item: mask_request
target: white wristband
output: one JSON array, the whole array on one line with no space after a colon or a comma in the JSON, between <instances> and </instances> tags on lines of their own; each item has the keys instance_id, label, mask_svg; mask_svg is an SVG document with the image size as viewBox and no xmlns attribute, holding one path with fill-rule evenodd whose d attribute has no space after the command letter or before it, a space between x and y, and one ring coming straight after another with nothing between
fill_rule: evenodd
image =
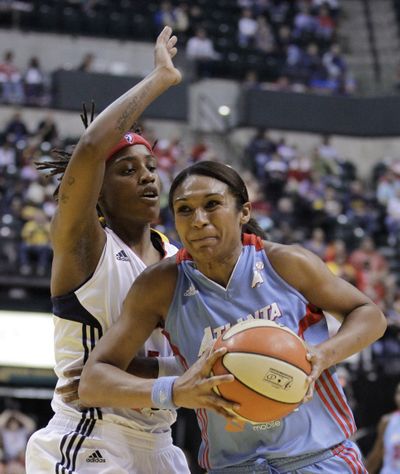
<instances>
[{"instance_id":1,"label":"white wristband","mask_svg":"<svg viewBox=\"0 0 400 474\"><path fill-rule=\"evenodd\" d=\"M178 376L174 376L172 377L161 377L155 380L152 389L151 397L152 401L152 408L169 409L175 409L177 408L173 401L173 387L174 383Z\"/></svg>"}]
</instances>

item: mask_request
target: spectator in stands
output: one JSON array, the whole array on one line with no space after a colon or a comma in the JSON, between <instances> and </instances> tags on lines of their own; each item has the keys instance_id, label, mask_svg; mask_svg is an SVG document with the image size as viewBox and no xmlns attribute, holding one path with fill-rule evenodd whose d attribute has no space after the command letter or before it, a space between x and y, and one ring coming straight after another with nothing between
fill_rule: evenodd
<instances>
[{"instance_id":1,"label":"spectator in stands","mask_svg":"<svg viewBox=\"0 0 400 474\"><path fill-rule=\"evenodd\" d=\"M19 70L14 64L14 53L9 50L4 53L3 61L0 64L0 77L1 97L1 101L5 103L16 104L21 104L24 100L24 95L22 75Z\"/></svg>"},{"instance_id":2,"label":"spectator in stands","mask_svg":"<svg viewBox=\"0 0 400 474\"><path fill-rule=\"evenodd\" d=\"M327 5L322 5L319 10L316 19L316 35L321 39L327 41L331 41L333 37L335 30L335 22L331 15Z\"/></svg>"},{"instance_id":3,"label":"spectator in stands","mask_svg":"<svg viewBox=\"0 0 400 474\"><path fill-rule=\"evenodd\" d=\"M325 240L325 232L320 228L315 228L312 232L311 237L304 242L304 247L311 251L317 255L323 260L325 256L327 246Z\"/></svg>"},{"instance_id":4,"label":"spectator in stands","mask_svg":"<svg viewBox=\"0 0 400 474\"><path fill-rule=\"evenodd\" d=\"M345 60L342 55L340 46L336 43L333 43L330 48L323 56L322 61L328 73L330 79L334 81L338 81L343 80L346 74L347 70L347 65Z\"/></svg>"},{"instance_id":5,"label":"spectator in stands","mask_svg":"<svg viewBox=\"0 0 400 474\"><path fill-rule=\"evenodd\" d=\"M21 453L24 454L27 442L29 437L36 428L36 424L32 418L15 409L5 409L0 416L0 437L1 437L5 461L8 463L12 461L17 461L21 459Z\"/></svg>"},{"instance_id":6,"label":"spectator in stands","mask_svg":"<svg viewBox=\"0 0 400 474\"><path fill-rule=\"evenodd\" d=\"M256 31L257 33L257 22L254 18L251 9L243 9L239 18L237 27L238 33L238 41L240 46L245 48L254 46Z\"/></svg>"},{"instance_id":7,"label":"spectator in stands","mask_svg":"<svg viewBox=\"0 0 400 474\"><path fill-rule=\"evenodd\" d=\"M393 247L397 245L400 239L400 189L397 189L395 195L389 198L387 204L387 209L386 224L388 232L388 243Z\"/></svg>"},{"instance_id":8,"label":"spectator in stands","mask_svg":"<svg viewBox=\"0 0 400 474\"><path fill-rule=\"evenodd\" d=\"M157 30L161 30L164 26L170 26L174 31L179 32L185 33L189 28L189 24L188 5L185 3L181 3L175 6L172 5L170 1L163 1L158 9L155 13L154 20Z\"/></svg>"},{"instance_id":9,"label":"spectator in stands","mask_svg":"<svg viewBox=\"0 0 400 474\"><path fill-rule=\"evenodd\" d=\"M50 268L51 249L50 244L50 223L48 218L42 210L38 209L34 209L31 216L29 216L27 221L22 228L21 237L22 239L20 249L20 270L21 274L26 275L32 273L33 265L36 265L36 274L40 276L44 276Z\"/></svg>"},{"instance_id":10,"label":"spectator in stands","mask_svg":"<svg viewBox=\"0 0 400 474\"><path fill-rule=\"evenodd\" d=\"M94 56L94 54L89 52L90 53L87 53L83 56L81 61L77 67L77 71L89 73L94 71L95 54Z\"/></svg>"},{"instance_id":11,"label":"spectator in stands","mask_svg":"<svg viewBox=\"0 0 400 474\"><path fill-rule=\"evenodd\" d=\"M215 51L213 42L208 36L206 30L200 27L195 30L195 35L188 40L186 47L186 53L187 59L191 60L195 63L198 77L207 77L211 75L212 71L212 65L213 61L219 58L219 54Z\"/></svg>"},{"instance_id":12,"label":"spectator in stands","mask_svg":"<svg viewBox=\"0 0 400 474\"><path fill-rule=\"evenodd\" d=\"M25 96L27 105L44 105L45 81L45 76L41 68L40 62L38 57L33 57L29 60L27 69L24 75Z\"/></svg>"},{"instance_id":13,"label":"spectator in stands","mask_svg":"<svg viewBox=\"0 0 400 474\"><path fill-rule=\"evenodd\" d=\"M311 13L309 6L306 4L302 4L299 10L294 19L293 36L298 39L304 39L306 40L312 36L315 31L317 27L317 23L315 17Z\"/></svg>"},{"instance_id":14,"label":"spectator in stands","mask_svg":"<svg viewBox=\"0 0 400 474\"><path fill-rule=\"evenodd\" d=\"M5 172L6 168L10 166L16 167L16 150L11 141L9 135L6 135L4 141L0 146L0 171L1 173Z\"/></svg>"},{"instance_id":15,"label":"spectator in stands","mask_svg":"<svg viewBox=\"0 0 400 474\"><path fill-rule=\"evenodd\" d=\"M330 249L332 257L329 256L328 251L326 256L328 268L336 275L353 284L356 285L356 281L357 273L355 267L350 263L348 259L348 255L345 242L339 238L338 240L334 241Z\"/></svg>"},{"instance_id":16,"label":"spectator in stands","mask_svg":"<svg viewBox=\"0 0 400 474\"><path fill-rule=\"evenodd\" d=\"M375 474L379 472L390 474L394 474L400 472L400 456L398 455L400 447L400 383L397 384L394 396L396 408L396 410L381 417L377 429L377 433L375 442L366 460L366 467L369 474ZM383 470L379 470L381 466Z\"/></svg>"},{"instance_id":17,"label":"spectator in stands","mask_svg":"<svg viewBox=\"0 0 400 474\"><path fill-rule=\"evenodd\" d=\"M27 138L28 134L28 130L26 125L19 110L17 110L6 124L4 134L9 137L13 144L19 141L19 140Z\"/></svg>"},{"instance_id":18,"label":"spectator in stands","mask_svg":"<svg viewBox=\"0 0 400 474\"><path fill-rule=\"evenodd\" d=\"M52 114L48 113L39 123L37 129L35 133L42 141L48 142L53 144L58 138L58 129L56 123Z\"/></svg>"},{"instance_id":19,"label":"spectator in stands","mask_svg":"<svg viewBox=\"0 0 400 474\"><path fill-rule=\"evenodd\" d=\"M260 15L256 18L257 26L254 38L254 45L256 49L262 52L267 53L273 53L275 46L275 40L269 25L265 17Z\"/></svg>"}]
</instances>

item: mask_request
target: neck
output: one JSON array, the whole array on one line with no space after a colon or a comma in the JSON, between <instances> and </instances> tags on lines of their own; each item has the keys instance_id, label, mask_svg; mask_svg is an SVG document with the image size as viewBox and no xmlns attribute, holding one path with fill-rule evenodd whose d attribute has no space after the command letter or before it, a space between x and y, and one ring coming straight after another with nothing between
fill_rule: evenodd
<instances>
[{"instance_id":1,"label":"neck","mask_svg":"<svg viewBox=\"0 0 400 474\"><path fill-rule=\"evenodd\" d=\"M142 261L148 265L155 263L161 260L161 255L153 245L151 239L151 228L149 223L141 225L136 223L135 225L126 226L110 225L110 229L127 245L129 246Z\"/></svg>"},{"instance_id":2,"label":"neck","mask_svg":"<svg viewBox=\"0 0 400 474\"><path fill-rule=\"evenodd\" d=\"M241 244L234 252L230 252L229 255L224 256L216 260L203 261L201 262L195 261L198 270L202 273L208 278L214 281L222 286L226 288L231 277L232 273L239 258L242 250Z\"/></svg>"}]
</instances>

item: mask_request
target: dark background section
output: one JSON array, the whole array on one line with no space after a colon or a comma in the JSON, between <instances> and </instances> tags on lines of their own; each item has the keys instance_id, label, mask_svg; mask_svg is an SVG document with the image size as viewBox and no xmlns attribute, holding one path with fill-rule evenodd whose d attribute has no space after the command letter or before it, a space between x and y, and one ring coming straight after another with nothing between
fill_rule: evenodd
<instances>
[{"instance_id":1,"label":"dark background section","mask_svg":"<svg viewBox=\"0 0 400 474\"><path fill-rule=\"evenodd\" d=\"M56 109L82 111L82 103L90 104L91 99L95 102L97 112L102 110L120 96L140 81L142 78L138 77L124 76L113 76L106 74L90 73L86 73L78 71L70 71L58 70L53 75L53 88L54 92L53 105ZM177 87L171 88L146 109L142 116L146 118L161 119L183 121L187 120L188 110L188 84L184 82Z\"/></svg>"}]
</instances>

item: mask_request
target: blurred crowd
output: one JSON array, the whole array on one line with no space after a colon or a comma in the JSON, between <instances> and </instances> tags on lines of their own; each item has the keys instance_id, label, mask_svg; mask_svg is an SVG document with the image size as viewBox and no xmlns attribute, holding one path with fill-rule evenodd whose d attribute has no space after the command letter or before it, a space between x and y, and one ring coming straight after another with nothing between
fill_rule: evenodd
<instances>
[{"instance_id":1,"label":"blurred crowd","mask_svg":"<svg viewBox=\"0 0 400 474\"><path fill-rule=\"evenodd\" d=\"M25 452L27 442L30 436L36 428L36 423L32 418L16 408L6 408L0 415L0 474L25 474Z\"/></svg>"},{"instance_id":2,"label":"blurred crowd","mask_svg":"<svg viewBox=\"0 0 400 474\"><path fill-rule=\"evenodd\" d=\"M52 19L51 25L59 25L58 32L63 32L63 25L69 25L76 15L76 30L71 33L82 35L93 34L100 36L118 37L117 33L124 30L122 23L131 16L130 28L135 32L135 39L153 41L159 31L166 25L170 25L178 35L180 50L184 52L187 64L185 76L194 79L215 77L238 80L247 88L263 88L275 90L347 95L356 91L356 84L339 45L337 30L341 12L339 0L252 0L222 1L200 0L188 2L170 0L145 3L139 19L137 10L130 10L129 2L100 0L85 1L61 0L43 8L38 1L0 1L3 17L8 10L30 15L22 26L26 29L41 29L46 31L46 22L39 19L44 15ZM36 105L46 105L51 102L51 74L43 72L41 65L45 58L31 57L23 71L15 65L14 52L10 50L5 52L0 64L0 101L6 103ZM102 63L97 54L89 51L83 55L77 69L86 72L96 72L96 63ZM116 17L122 24L113 32L108 32L106 23L96 29L90 27L108 18L112 22ZM65 67L61 57L59 68ZM53 13L46 10L54 8Z\"/></svg>"}]
</instances>

